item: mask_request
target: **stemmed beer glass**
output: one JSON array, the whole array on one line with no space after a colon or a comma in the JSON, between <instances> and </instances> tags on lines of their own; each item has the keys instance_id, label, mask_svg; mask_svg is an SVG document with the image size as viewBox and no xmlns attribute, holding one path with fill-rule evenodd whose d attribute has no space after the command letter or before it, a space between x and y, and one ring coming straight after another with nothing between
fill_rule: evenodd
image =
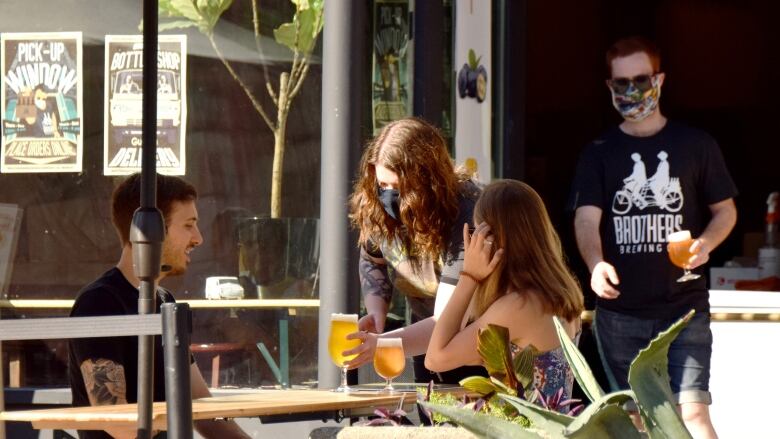
<instances>
[{"instance_id":1,"label":"stemmed beer glass","mask_svg":"<svg viewBox=\"0 0 780 439\"><path fill-rule=\"evenodd\" d=\"M401 338L378 338L374 358L374 367L377 373L386 380L386 385L383 389L384 392L393 393L392 379L398 377L404 370L406 362Z\"/></svg>"},{"instance_id":2,"label":"stemmed beer glass","mask_svg":"<svg viewBox=\"0 0 780 439\"><path fill-rule=\"evenodd\" d=\"M347 366L344 364L356 356L344 357L341 352L358 347L361 343L361 339L346 339L347 335L358 331L358 314L343 314L333 313L331 316L330 330L328 344L329 353L333 362L341 369L341 385L332 391L337 392L349 393L352 389L347 385Z\"/></svg>"},{"instance_id":3,"label":"stemmed beer glass","mask_svg":"<svg viewBox=\"0 0 780 439\"><path fill-rule=\"evenodd\" d=\"M701 276L690 271L689 259L695 255L689 250L694 242L688 229L668 234L668 252L671 262L684 270L684 275L676 280L680 283L700 278Z\"/></svg>"}]
</instances>

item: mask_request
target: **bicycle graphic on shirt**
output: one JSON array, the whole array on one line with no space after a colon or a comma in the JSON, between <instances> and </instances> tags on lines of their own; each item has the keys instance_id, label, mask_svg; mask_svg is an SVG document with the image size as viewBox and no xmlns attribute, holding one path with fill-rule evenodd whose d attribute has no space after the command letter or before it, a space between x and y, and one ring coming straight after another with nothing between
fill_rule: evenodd
<instances>
[{"instance_id":1,"label":"bicycle graphic on shirt","mask_svg":"<svg viewBox=\"0 0 780 439\"><path fill-rule=\"evenodd\" d=\"M642 210L648 207L655 206L670 212L678 212L683 206L683 196L679 178L670 178L669 173L668 155L664 150L657 155L660 160L656 173L648 179L645 172L645 166L638 153L632 153L631 158L635 161L633 173L623 180L624 186L615 193L612 204L612 211L617 214L625 214L634 206Z\"/></svg>"}]
</instances>

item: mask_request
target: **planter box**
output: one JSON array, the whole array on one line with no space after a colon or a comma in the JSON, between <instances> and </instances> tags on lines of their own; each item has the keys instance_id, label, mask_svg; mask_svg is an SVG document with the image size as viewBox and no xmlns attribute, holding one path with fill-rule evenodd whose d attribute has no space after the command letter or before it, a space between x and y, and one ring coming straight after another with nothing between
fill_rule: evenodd
<instances>
[{"instance_id":1,"label":"planter box","mask_svg":"<svg viewBox=\"0 0 780 439\"><path fill-rule=\"evenodd\" d=\"M387 439L478 439L473 434L462 428L446 427L424 427L402 426L351 426L341 428L325 427L314 430L310 436L310 439L372 439L376 438Z\"/></svg>"}]
</instances>

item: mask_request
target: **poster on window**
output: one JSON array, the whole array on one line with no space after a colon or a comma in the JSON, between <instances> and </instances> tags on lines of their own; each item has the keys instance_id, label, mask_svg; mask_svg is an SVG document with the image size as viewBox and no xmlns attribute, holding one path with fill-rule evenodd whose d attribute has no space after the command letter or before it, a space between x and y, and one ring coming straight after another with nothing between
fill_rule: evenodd
<instances>
[{"instance_id":1,"label":"poster on window","mask_svg":"<svg viewBox=\"0 0 780 439\"><path fill-rule=\"evenodd\" d=\"M409 53L409 15L408 0L376 0L374 6L374 17L372 91L372 109L373 129L375 134L385 125L390 122L411 115L411 92L409 78L411 74L411 57Z\"/></svg>"},{"instance_id":2,"label":"poster on window","mask_svg":"<svg viewBox=\"0 0 780 439\"><path fill-rule=\"evenodd\" d=\"M22 209L13 204L0 203L0 298L8 298L8 285L10 281L18 238L21 223Z\"/></svg>"},{"instance_id":3,"label":"poster on window","mask_svg":"<svg viewBox=\"0 0 780 439\"><path fill-rule=\"evenodd\" d=\"M455 99L456 104L455 129L455 153L456 161L474 172L478 180L484 183L490 182L492 175L491 124L492 99L491 94L492 77L491 46L491 1L456 0L455 9L455 43L453 68L456 80Z\"/></svg>"},{"instance_id":4,"label":"poster on window","mask_svg":"<svg viewBox=\"0 0 780 439\"><path fill-rule=\"evenodd\" d=\"M139 35L125 36L107 34L105 42L104 175L125 175L140 171L142 155L143 37ZM157 73L157 172L169 175L185 175L186 89L186 35L160 35L158 40Z\"/></svg>"},{"instance_id":5,"label":"poster on window","mask_svg":"<svg viewBox=\"0 0 780 439\"><path fill-rule=\"evenodd\" d=\"M0 33L0 64L3 70L0 92L0 111L2 115L2 131L0 173L76 172L81 172L83 155L82 116L82 36L80 32L59 32L55 33Z\"/></svg>"}]
</instances>

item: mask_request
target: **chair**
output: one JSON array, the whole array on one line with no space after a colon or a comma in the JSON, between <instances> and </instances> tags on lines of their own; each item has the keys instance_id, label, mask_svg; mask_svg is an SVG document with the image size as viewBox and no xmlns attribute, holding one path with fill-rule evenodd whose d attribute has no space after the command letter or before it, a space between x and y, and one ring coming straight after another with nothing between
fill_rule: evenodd
<instances>
[{"instance_id":1,"label":"chair","mask_svg":"<svg viewBox=\"0 0 780 439\"><path fill-rule=\"evenodd\" d=\"M219 387L219 382L220 362L223 355L240 353L244 351L245 349L243 345L238 343L226 343L216 343L194 344L190 344L190 351L194 354L207 354L211 355L211 378L210 385L213 389Z\"/></svg>"}]
</instances>

